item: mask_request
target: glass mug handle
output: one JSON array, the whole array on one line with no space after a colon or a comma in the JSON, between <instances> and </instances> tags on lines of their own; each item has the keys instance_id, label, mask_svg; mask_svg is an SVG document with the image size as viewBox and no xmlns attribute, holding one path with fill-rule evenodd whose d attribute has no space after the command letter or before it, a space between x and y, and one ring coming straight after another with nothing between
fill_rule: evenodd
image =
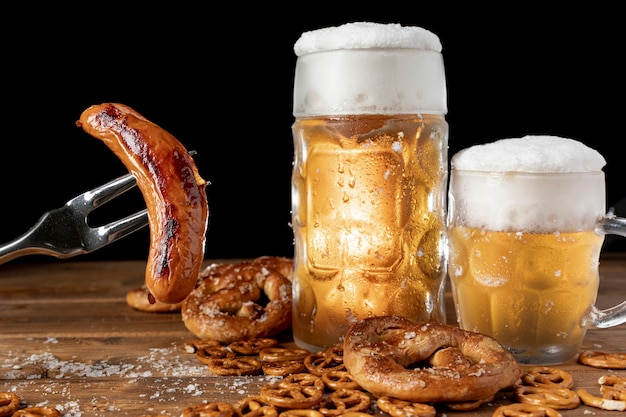
<instances>
[{"instance_id":1,"label":"glass mug handle","mask_svg":"<svg viewBox=\"0 0 626 417\"><path fill-rule=\"evenodd\" d=\"M613 327L621 324L626 323L626 300L613 307L607 309L601 310L593 305L590 312L586 317L583 323L584 327L599 328L604 328ZM600 219L596 225L596 229L599 233L606 234L611 234L626 237L626 218L619 217L609 214Z\"/></svg>"}]
</instances>

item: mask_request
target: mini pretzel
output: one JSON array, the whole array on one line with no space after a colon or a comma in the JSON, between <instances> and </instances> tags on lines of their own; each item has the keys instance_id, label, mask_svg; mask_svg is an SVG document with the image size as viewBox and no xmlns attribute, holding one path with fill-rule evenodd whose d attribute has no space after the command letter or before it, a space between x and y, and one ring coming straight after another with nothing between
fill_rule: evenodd
<instances>
[{"instance_id":1,"label":"mini pretzel","mask_svg":"<svg viewBox=\"0 0 626 417\"><path fill-rule=\"evenodd\" d=\"M581 388L577 390L577 393L583 403L590 406L606 410L615 411L622 411L626 410L626 401L608 399L595 396L590 393L586 390Z\"/></svg>"},{"instance_id":2,"label":"mini pretzel","mask_svg":"<svg viewBox=\"0 0 626 417\"><path fill-rule=\"evenodd\" d=\"M21 400L19 396L12 392L0 392L0 417L11 416L14 412L18 410Z\"/></svg>"},{"instance_id":3,"label":"mini pretzel","mask_svg":"<svg viewBox=\"0 0 626 417\"><path fill-rule=\"evenodd\" d=\"M291 410L286 410L280 413L278 417L323 417L323 414L316 410L312 409L289 409Z\"/></svg>"},{"instance_id":4,"label":"mini pretzel","mask_svg":"<svg viewBox=\"0 0 626 417\"><path fill-rule=\"evenodd\" d=\"M471 401L465 401L449 402L445 403L446 407L452 410L459 411L469 411L474 410L478 408L483 404L487 403L494 400L495 396L496 395L483 399Z\"/></svg>"},{"instance_id":5,"label":"mini pretzel","mask_svg":"<svg viewBox=\"0 0 626 417\"><path fill-rule=\"evenodd\" d=\"M224 376L260 375L262 372L262 364L259 359L252 357L234 357L236 358L215 359L211 359L207 364L208 367L214 374Z\"/></svg>"},{"instance_id":6,"label":"mini pretzel","mask_svg":"<svg viewBox=\"0 0 626 417\"><path fill-rule=\"evenodd\" d=\"M363 391L352 389L338 389L325 398L322 406L320 406L319 411L326 416L337 416L345 414L347 412L364 411L370 408L371 399L369 395Z\"/></svg>"},{"instance_id":7,"label":"mini pretzel","mask_svg":"<svg viewBox=\"0 0 626 417\"><path fill-rule=\"evenodd\" d=\"M541 417L545 416L550 417L563 417L557 410L549 407L531 404L519 403L511 403L513 404L502 405L495 410L492 417Z\"/></svg>"},{"instance_id":8,"label":"mini pretzel","mask_svg":"<svg viewBox=\"0 0 626 417\"><path fill-rule=\"evenodd\" d=\"M581 352L578 359L582 364L598 368L611 369L626 369L626 353L610 353L598 351L589 350Z\"/></svg>"},{"instance_id":9,"label":"mini pretzel","mask_svg":"<svg viewBox=\"0 0 626 417\"><path fill-rule=\"evenodd\" d=\"M574 409L580 405L580 399L576 393L570 389L564 388L548 388L537 386L527 386L523 385L515 388L515 396L518 402L537 405L548 406L556 410L565 409Z\"/></svg>"},{"instance_id":10,"label":"mini pretzel","mask_svg":"<svg viewBox=\"0 0 626 417\"><path fill-rule=\"evenodd\" d=\"M381 316L359 320L352 325L344 337L343 362L355 381L364 389L379 397L388 396L417 403L472 401L487 399L503 388L512 387L520 377L521 371L514 357L494 339L483 334L463 330L457 327L436 323L419 324L401 316ZM420 366L438 350L450 347L458 347L470 364L462 369L454 369L454 363L450 366Z\"/></svg>"},{"instance_id":11,"label":"mini pretzel","mask_svg":"<svg viewBox=\"0 0 626 417\"><path fill-rule=\"evenodd\" d=\"M258 355L262 349L271 347L277 344L277 340L270 338L251 338L253 339L242 340L236 341L229 344L228 347L235 352L244 355Z\"/></svg>"},{"instance_id":12,"label":"mini pretzel","mask_svg":"<svg viewBox=\"0 0 626 417\"><path fill-rule=\"evenodd\" d=\"M196 356L198 360L205 364L210 364L213 359L234 359L236 356L236 354L226 347L219 345L215 346L209 345L204 346L197 346Z\"/></svg>"},{"instance_id":13,"label":"mini pretzel","mask_svg":"<svg viewBox=\"0 0 626 417\"><path fill-rule=\"evenodd\" d=\"M303 373L298 374L293 374L286 377L281 381L263 385L260 391L261 398L268 403L280 408L310 408L320 403L324 393L324 384L320 377L311 374Z\"/></svg>"},{"instance_id":14,"label":"mini pretzel","mask_svg":"<svg viewBox=\"0 0 626 417\"><path fill-rule=\"evenodd\" d=\"M333 370L326 372L322 373L321 377L325 385L331 390L335 391L341 389L360 389L359 385L352 377L348 371L344 370Z\"/></svg>"},{"instance_id":15,"label":"mini pretzel","mask_svg":"<svg viewBox=\"0 0 626 417\"><path fill-rule=\"evenodd\" d=\"M331 347L323 351L311 353L304 358L304 364L307 370L311 373L320 376L324 373L339 370L345 370L345 366L343 361L342 350L339 354L336 348Z\"/></svg>"},{"instance_id":16,"label":"mini pretzel","mask_svg":"<svg viewBox=\"0 0 626 417\"><path fill-rule=\"evenodd\" d=\"M182 304L181 315L185 326L197 337L203 339L214 339L224 343L230 343L241 340L271 337L291 327L292 314L291 281L280 273L259 263L249 262L231 264L215 276L211 272L187 297Z\"/></svg>"},{"instance_id":17,"label":"mini pretzel","mask_svg":"<svg viewBox=\"0 0 626 417\"><path fill-rule=\"evenodd\" d=\"M570 389L574 384L572 376L568 372L551 367L545 366L539 366L528 369L521 377L523 385L536 386L550 388L563 388Z\"/></svg>"},{"instance_id":18,"label":"mini pretzel","mask_svg":"<svg viewBox=\"0 0 626 417\"><path fill-rule=\"evenodd\" d=\"M183 347L186 352L191 353L196 353L198 349L203 347L218 346L222 346L220 342L215 340L210 340L198 339L190 341L184 343Z\"/></svg>"},{"instance_id":19,"label":"mini pretzel","mask_svg":"<svg viewBox=\"0 0 626 417\"><path fill-rule=\"evenodd\" d=\"M185 408L182 413L181 417L230 417L235 414L235 410L234 406L228 403L222 402L209 402L211 403L197 405Z\"/></svg>"},{"instance_id":20,"label":"mini pretzel","mask_svg":"<svg viewBox=\"0 0 626 417\"><path fill-rule=\"evenodd\" d=\"M282 360L284 361L262 362L262 368L263 372L267 375L279 376L283 376L300 373L307 371L302 361L303 360Z\"/></svg>"},{"instance_id":21,"label":"mini pretzel","mask_svg":"<svg viewBox=\"0 0 626 417\"><path fill-rule=\"evenodd\" d=\"M259 358L264 362L271 362L287 360L303 360L306 356L310 354L311 352L305 349L297 348L273 347L262 349L259 353Z\"/></svg>"},{"instance_id":22,"label":"mini pretzel","mask_svg":"<svg viewBox=\"0 0 626 417\"><path fill-rule=\"evenodd\" d=\"M13 413L11 417L60 417L61 415L59 411L55 408L49 407L25 407L27 408L20 409Z\"/></svg>"},{"instance_id":23,"label":"mini pretzel","mask_svg":"<svg viewBox=\"0 0 626 417\"><path fill-rule=\"evenodd\" d=\"M434 417L436 414L436 410L432 405L401 400L386 396L384 396L377 399L377 404L378 408L393 417Z\"/></svg>"},{"instance_id":24,"label":"mini pretzel","mask_svg":"<svg viewBox=\"0 0 626 417\"><path fill-rule=\"evenodd\" d=\"M250 396L237 401L233 406L238 417L278 417L278 410L272 405L268 403L262 398L259 396Z\"/></svg>"},{"instance_id":25,"label":"mini pretzel","mask_svg":"<svg viewBox=\"0 0 626 417\"><path fill-rule=\"evenodd\" d=\"M602 396L603 398L608 399L626 401L626 377L622 377L615 375L604 375L599 378L598 382L600 385L600 391L603 395Z\"/></svg>"}]
</instances>

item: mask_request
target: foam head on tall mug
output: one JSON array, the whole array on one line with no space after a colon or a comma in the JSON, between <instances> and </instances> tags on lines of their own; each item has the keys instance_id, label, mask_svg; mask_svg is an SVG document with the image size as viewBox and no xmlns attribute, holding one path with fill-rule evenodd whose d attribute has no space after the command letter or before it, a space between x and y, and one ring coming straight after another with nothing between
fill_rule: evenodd
<instances>
[{"instance_id":1,"label":"foam head on tall mug","mask_svg":"<svg viewBox=\"0 0 626 417\"><path fill-rule=\"evenodd\" d=\"M605 234L615 231L623 235L626 231L619 219L609 218L605 211L605 157L577 140L555 136L526 136L521 138L509 138L461 150L452 157L448 205L449 260L448 269L460 326L465 329L481 332L493 336L513 353L520 362L534 364L555 364L564 362L576 356L588 327L604 327L626 322L626 302L615 312L602 312L594 307L599 283L599 258Z\"/></svg>"}]
</instances>

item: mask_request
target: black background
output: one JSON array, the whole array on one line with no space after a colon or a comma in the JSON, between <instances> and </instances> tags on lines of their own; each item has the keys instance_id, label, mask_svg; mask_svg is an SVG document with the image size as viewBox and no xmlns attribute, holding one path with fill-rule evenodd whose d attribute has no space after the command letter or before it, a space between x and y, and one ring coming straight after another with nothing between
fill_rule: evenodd
<instances>
[{"instance_id":1,"label":"black background","mask_svg":"<svg viewBox=\"0 0 626 417\"><path fill-rule=\"evenodd\" d=\"M81 112L92 104L111 101L127 104L177 137L187 148L198 152L195 158L203 177L212 183L208 188L210 219L206 250L206 258L234 258L267 255L292 256L293 238L290 226L290 181L293 152L291 132L292 83L295 60L292 46L303 31L355 21L371 21L421 26L437 34L442 41L448 91L449 155L469 145L528 134L550 134L575 138L600 151L607 160L607 208L624 198L621 144L624 94L623 29L617 9L552 8L552 12L526 3L524 7L487 8L463 6L384 2L385 9L314 3L278 4L233 2L215 7L177 3L136 7L120 3L92 3L81 7L17 5L2 26L3 105L1 132L2 221L0 242L8 242L30 228L44 211L60 206L73 196L127 172L105 145L74 126ZM95 253L73 259L145 259L149 243L148 228ZM143 202L137 190L93 216L104 220L140 209ZM52 260L47 257L30 256L19 261Z\"/></svg>"}]
</instances>

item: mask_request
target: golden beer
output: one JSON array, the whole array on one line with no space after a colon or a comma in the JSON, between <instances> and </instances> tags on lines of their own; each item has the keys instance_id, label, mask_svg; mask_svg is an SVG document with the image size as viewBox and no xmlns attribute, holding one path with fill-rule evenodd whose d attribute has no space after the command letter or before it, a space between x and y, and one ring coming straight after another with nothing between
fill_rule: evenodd
<instances>
[{"instance_id":1,"label":"golden beer","mask_svg":"<svg viewBox=\"0 0 626 417\"><path fill-rule=\"evenodd\" d=\"M598 152L574 140L549 136L529 136L521 138L507 139L468 148L453 155L448 198L448 269L458 321L462 328L492 336L512 353L520 363L544 365L563 363L575 357L583 341L586 328L593 326L607 326L594 306L599 284L599 259L605 235L600 222L605 213L605 179L602 170L605 160ZM614 313L606 313L606 317L614 317Z\"/></svg>"},{"instance_id":2,"label":"golden beer","mask_svg":"<svg viewBox=\"0 0 626 417\"><path fill-rule=\"evenodd\" d=\"M466 227L452 227L449 232L449 243L453 249L449 255L449 275L454 285L453 296L462 328L491 335L518 357L521 362L550 363L563 361L575 356L584 338L585 330L581 325L581 319L594 305L599 283L598 262L604 237L593 230L569 233L565 232L540 233L492 231Z\"/></svg>"},{"instance_id":3,"label":"golden beer","mask_svg":"<svg viewBox=\"0 0 626 417\"><path fill-rule=\"evenodd\" d=\"M398 314L420 321L445 322L444 290L445 278L445 195L447 175L447 143L448 125L442 115L427 115L420 117L413 115L363 115L331 118L301 118L292 126L296 145L291 197L294 202L293 223L297 256L295 260L293 279L293 333L297 344L314 350L337 343L355 320L378 315Z\"/></svg>"}]
</instances>

